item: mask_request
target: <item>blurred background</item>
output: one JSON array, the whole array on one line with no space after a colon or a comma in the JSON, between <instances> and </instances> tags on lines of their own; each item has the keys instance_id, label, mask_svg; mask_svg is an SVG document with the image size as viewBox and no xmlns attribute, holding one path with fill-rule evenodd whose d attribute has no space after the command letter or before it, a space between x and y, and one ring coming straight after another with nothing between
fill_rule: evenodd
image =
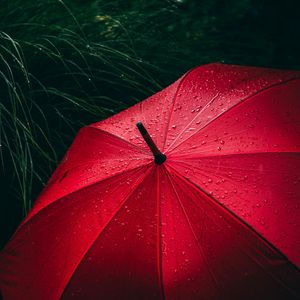
<instances>
[{"instance_id":1,"label":"blurred background","mask_svg":"<svg viewBox=\"0 0 300 300\"><path fill-rule=\"evenodd\" d=\"M85 125L108 117L142 100L171 83L194 66L217 61L227 63L289 69L300 69L300 1L252 0L63 0L0 0L0 213L1 247L5 244L29 210L72 141L79 128Z\"/></svg>"}]
</instances>

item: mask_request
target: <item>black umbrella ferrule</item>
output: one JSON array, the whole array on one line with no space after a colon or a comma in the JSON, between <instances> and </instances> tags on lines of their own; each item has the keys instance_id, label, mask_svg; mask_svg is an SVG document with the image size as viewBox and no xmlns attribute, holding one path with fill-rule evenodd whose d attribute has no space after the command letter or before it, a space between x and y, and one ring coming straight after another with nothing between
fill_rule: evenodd
<instances>
[{"instance_id":1,"label":"black umbrella ferrule","mask_svg":"<svg viewBox=\"0 0 300 300\"><path fill-rule=\"evenodd\" d=\"M166 159L166 155L165 155L159 150L154 142L146 129L142 123L143 122L138 122L136 125L145 141L152 152L154 156L154 162L159 165L161 165Z\"/></svg>"}]
</instances>

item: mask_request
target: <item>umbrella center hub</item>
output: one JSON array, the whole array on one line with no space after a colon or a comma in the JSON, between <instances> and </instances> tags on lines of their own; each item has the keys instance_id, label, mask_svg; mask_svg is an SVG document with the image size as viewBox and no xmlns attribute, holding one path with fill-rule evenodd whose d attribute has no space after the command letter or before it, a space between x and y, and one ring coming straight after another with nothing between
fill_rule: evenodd
<instances>
[{"instance_id":1,"label":"umbrella center hub","mask_svg":"<svg viewBox=\"0 0 300 300\"><path fill-rule=\"evenodd\" d=\"M163 164L166 160L166 155L162 154L161 152L160 154L154 155L154 162L159 165Z\"/></svg>"}]
</instances>

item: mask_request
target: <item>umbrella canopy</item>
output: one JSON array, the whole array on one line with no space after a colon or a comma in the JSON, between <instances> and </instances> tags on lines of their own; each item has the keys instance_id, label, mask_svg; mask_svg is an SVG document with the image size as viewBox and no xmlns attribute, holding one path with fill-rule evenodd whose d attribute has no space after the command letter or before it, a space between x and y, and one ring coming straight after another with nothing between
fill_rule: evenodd
<instances>
[{"instance_id":1,"label":"umbrella canopy","mask_svg":"<svg viewBox=\"0 0 300 300\"><path fill-rule=\"evenodd\" d=\"M300 224L299 219L300 173L300 72L216 64L209 64L191 70L172 85L142 102L108 119L81 129L70 148L31 211L2 252L0 263L1 290L5 299L50 299L221 299L300 299Z\"/></svg>"}]
</instances>

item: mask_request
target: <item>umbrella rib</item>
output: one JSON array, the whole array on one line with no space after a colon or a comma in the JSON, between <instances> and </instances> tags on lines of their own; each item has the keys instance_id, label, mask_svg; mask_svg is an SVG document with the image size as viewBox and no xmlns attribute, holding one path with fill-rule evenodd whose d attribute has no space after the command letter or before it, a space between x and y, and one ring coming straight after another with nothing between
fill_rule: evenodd
<instances>
[{"instance_id":1,"label":"umbrella rib","mask_svg":"<svg viewBox=\"0 0 300 300\"><path fill-rule=\"evenodd\" d=\"M192 225L184 207L182 203L171 178L168 172L166 172L167 175L171 184L173 190L179 203L187 222L190 229L194 237L196 242L197 248L199 251L200 255L202 258L206 266L208 271L211 276L213 282L214 282L216 289L219 293L221 296L222 294L220 291L218 283L212 271L209 267L208 261L206 259L200 244L198 239L195 233Z\"/></svg>"},{"instance_id":2,"label":"umbrella rib","mask_svg":"<svg viewBox=\"0 0 300 300\"><path fill-rule=\"evenodd\" d=\"M191 166L190 162L192 162L192 158L189 162L182 160L177 160L171 163L174 163L172 164L184 165L188 167L192 167ZM253 169L248 168L246 169L235 166L231 166L230 169L231 170L233 171L240 170L257 171L257 168L251 168ZM203 168L197 167L198 166L193 166L193 168L198 170L202 175L208 178L212 176L208 176L206 172L203 172ZM282 155L288 154L295 155L300 155L300 153L289 152L286 152L282 153L275 153L281 156ZM234 180L231 178L230 178L227 176L226 180L233 183L234 185L236 182L236 180ZM267 153L257 153L260 155L268 154L270 152L265 152ZM223 168L223 173L226 169L226 171L230 170L227 168ZM265 172L269 172L269 170L265 168ZM210 162L210 165L212 165L212 162ZM217 157L219 156L215 156L213 157ZM213 175L217 177L219 176ZM223 177L219 177L220 179ZM207 158L205 157L204 157L202 158ZM210 168L213 169L213 167Z\"/></svg>"},{"instance_id":3,"label":"umbrella rib","mask_svg":"<svg viewBox=\"0 0 300 300\"><path fill-rule=\"evenodd\" d=\"M175 103L180 89L188 76L193 72L199 69L199 68L199 67L195 67L189 71L184 75L179 83L176 91L173 97L172 105L168 120L165 131L164 140L163 144L162 151L164 151L165 145L170 124L173 110L174 110ZM200 68L206 66L207 65L200 66Z\"/></svg>"},{"instance_id":4,"label":"umbrella rib","mask_svg":"<svg viewBox=\"0 0 300 300\"><path fill-rule=\"evenodd\" d=\"M95 238L92 242L87 248L82 257L79 261L77 265L72 272L72 273L68 280L66 285L62 290L60 298L62 297L67 288L70 284L72 279L86 256L91 249L96 243L99 238L107 229L112 221L113 221L115 217L121 210L136 190L143 182L148 175L153 171L153 168L149 167L147 171L146 171L140 176L135 184L135 188L131 189L131 190L127 195L124 200L112 215L111 217L101 229L101 231L97 234Z\"/></svg>"},{"instance_id":5,"label":"umbrella rib","mask_svg":"<svg viewBox=\"0 0 300 300\"><path fill-rule=\"evenodd\" d=\"M274 246L260 234L255 230L247 223L242 219L231 211L223 204L213 197L203 189L199 186L194 183L190 180L179 173L176 169L169 165L167 166L180 178L185 181L188 185L197 190L199 190L209 197L215 205L217 205L224 210L227 214L236 219L246 228L251 232L260 240L265 243L266 247L267 246L275 252L280 254L282 257L288 261L290 265L292 265L296 270L300 269L294 264L278 249Z\"/></svg>"},{"instance_id":6,"label":"umbrella rib","mask_svg":"<svg viewBox=\"0 0 300 300\"><path fill-rule=\"evenodd\" d=\"M156 202L157 210L157 246L158 244L157 251L157 261L158 279L161 292L162 300L166 300L165 294L163 280L162 256L162 250L161 223L161 211L160 190L160 178L159 173L160 175L160 169L156 167L157 177L157 195L156 199L157 203Z\"/></svg>"},{"instance_id":7,"label":"umbrella rib","mask_svg":"<svg viewBox=\"0 0 300 300\"><path fill-rule=\"evenodd\" d=\"M299 80L300 77L293 77L295 78L288 79L284 81L274 83L269 86L265 87L249 96L243 99L242 99L237 103L225 111L221 113L207 123L202 127L197 130L190 136L183 140L172 149L172 151L195 135L196 134L218 119L229 111L237 107L246 101L248 101L252 99L259 94L276 86L283 85L287 83L295 80ZM167 153L170 148L174 143L173 143L166 149L165 153ZM199 116L199 114L204 111L202 109L198 114ZM178 136L182 134L184 132L182 131Z\"/></svg>"},{"instance_id":8,"label":"umbrella rib","mask_svg":"<svg viewBox=\"0 0 300 300\"><path fill-rule=\"evenodd\" d=\"M221 203L214 198L210 195L204 190L200 187L196 185L188 179L184 177L176 171L173 167L169 166L174 172L176 176L180 178L189 185L195 189L198 190L198 189L209 197L214 205L217 205L224 210L228 216L230 216L237 220L243 227L259 241L262 241L265 246L278 255L288 263L293 270L299 272L299 268L288 259L281 251L276 248L270 243L260 234L244 221L239 217L233 213ZM262 263L255 259L249 254L240 247L239 248L240 250L259 267L261 268L266 275L270 277L276 282L286 289L291 293L295 295L296 292L290 288L285 282L278 278L270 272L264 267ZM174 188L171 180L170 180L173 188L178 199L181 207L184 211L184 213L188 221L188 217L185 211Z\"/></svg>"},{"instance_id":9,"label":"umbrella rib","mask_svg":"<svg viewBox=\"0 0 300 300\"><path fill-rule=\"evenodd\" d=\"M166 152L173 146L180 137L185 130L193 123L195 119L197 119L202 112L215 101L215 100L219 95L219 93L218 93L214 96L213 96L211 100L198 112L195 116L183 129L177 136L169 146Z\"/></svg>"},{"instance_id":10,"label":"umbrella rib","mask_svg":"<svg viewBox=\"0 0 300 300\"><path fill-rule=\"evenodd\" d=\"M64 199L76 193L99 184L99 181L96 181L95 183L89 184L74 191L55 200L49 204L43 207L34 214L26 221L26 219L23 221L17 230L17 231L22 227L25 225L30 224L34 218L35 217L45 210L59 201ZM136 168L129 169L125 171L121 171L118 173L108 177L104 179L101 179L100 182L106 181L110 179L120 175L131 171L138 170L143 168L148 167L152 165L152 163L148 163L148 164L136 167Z\"/></svg>"},{"instance_id":11,"label":"umbrella rib","mask_svg":"<svg viewBox=\"0 0 300 300\"><path fill-rule=\"evenodd\" d=\"M262 239L266 247L270 248L270 249L284 258L292 267L294 269L299 270L296 266L288 260L288 258L277 249L251 227L242 220L239 217L232 213L225 207L216 200L214 200L214 204L220 204L221 207L225 209L229 216L232 216L237 218L239 222L241 222L251 234L255 234L253 235L260 240ZM279 278L278 278L268 271L261 262L253 257L246 251L243 248L239 247L240 250L261 269L264 273L282 286L286 289L293 294L296 293L291 289ZM197 238L193 230L188 217L171 180L170 178L171 184L182 209L187 220L191 230L197 242ZM190 185L197 189L198 187L203 193L208 194L199 187L196 186L187 179L181 176L172 168L177 176L182 179ZM200 244L196 243L199 245L199 249L201 252ZM205 216L209 217L206 213ZM206 264L208 268L207 262L205 261ZM195 204L194 200L192 200ZM245 241L247 242L247 238ZM217 280L216 283L217 285Z\"/></svg>"},{"instance_id":12,"label":"umbrella rib","mask_svg":"<svg viewBox=\"0 0 300 300\"><path fill-rule=\"evenodd\" d=\"M231 157L240 156L245 156L264 155L300 155L300 152L298 151L293 152L289 151L283 152L285 151L280 151L276 152L274 151L264 152L260 151L262 152L258 152L236 153L231 153L215 155L202 155L190 157L190 153L188 153L185 155L171 156L169 157L169 161L173 160L174 158L174 162L187 162L184 160L181 161L176 158L183 158L187 160L191 161L195 159L208 158L217 158L228 157L233 156Z\"/></svg>"},{"instance_id":13,"label":"umbrella rib","mask_svg":"<svg viewBox=\"0 0 300 300\"><path fill-rule=\"evenodd\" d=\"M243 130L234 131L236 132L231 131L229 135L228 133L228 137L240 136L242 134L247 134L248 130L249 129L241 129ZM211 149L215 149L215 148L212 144L210 147L205 147L208 153ZM215 140L213 139L209 139L211 140L206 140L206 145ZM171 154L172 153L175 157L174 153L176 153L176 151L172 151L177 148L177 146L172 150ZM270 128L272 127L270 126L269 126ZM220 156L222 155L221 153ZM238 154L237 152L236 154ZM182 150L181 151L182 153Z\"/></svg>"},{"instance_id":14,"label":"umbrella rib","mask_svg":"<svg viewBox=\"0 0 300 300\"><path fill-rule=\"evenodd\" d=\"M151 156L151 155L148 151L143 148L132 143L127 140L124 139L117 135L111 133L100 128L90 125L86 127L89 128L101 131L102 132L105 134L109 135L115 138L120 141L130 145L131 146L138 149L139 150L145 153L146 154Z\"/></svg>"},{"instance_id":15,"label":"umbrella rib","mask_svg":"<svg viewBox=\"0 0 300 300\"><path fill-rule=\"evenodd\" d=\"M213 176L208 176L207 173L203 172L201 172L203 170L199 168L195 168L200 172L198 173L201 173L201 176L203 176L207 178L209 178ZM236 180L234 180L231 178L226 178L227 181L232 183L235 184L236 184ZM190 167L190 164L185 163L187 162L182 161L178 163L182 163L182 164L187 166ZM223 177L215 175L214 175L216 178L220 179L224 178ZM235 170L240 169L241 171L241 168L232 168L232 170ZM199 184L199 187L202 191L202 189Z\"/></svg>"}]
</instances>

